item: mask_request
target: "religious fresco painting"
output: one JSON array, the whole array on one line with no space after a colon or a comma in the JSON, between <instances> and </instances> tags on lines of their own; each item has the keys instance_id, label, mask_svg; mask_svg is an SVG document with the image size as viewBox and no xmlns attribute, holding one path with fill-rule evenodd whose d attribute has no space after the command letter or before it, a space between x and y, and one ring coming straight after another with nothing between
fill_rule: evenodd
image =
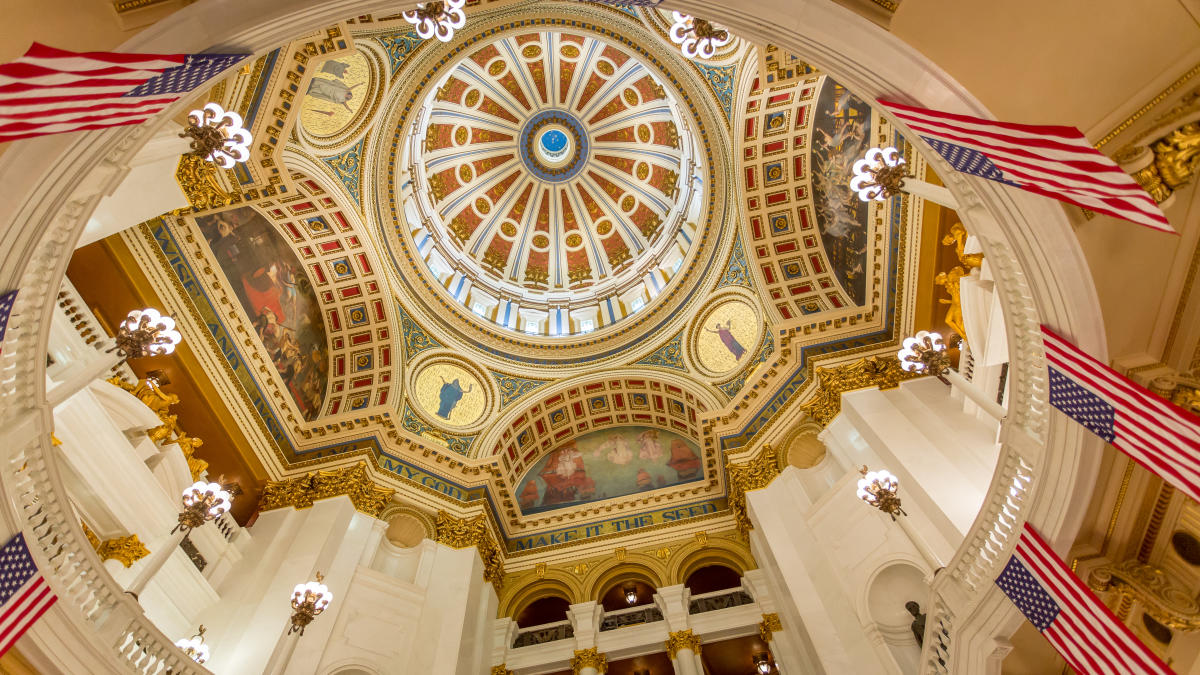
<instances>
[{"instance_id":1,"label":"religious fresco painting","mask_svg":"<svg viewBox=\"0 0 1200 675\"><path fill-rule=\"evenodd\" d=\"M537 462L525 475L517 489L520 511L527 515L560 508L621 497L645 491L674 486L705 478L699 449L693 441L670 431L645 426L624 426L590 432L568 442Z\"/></svg>"},{"instance_id":2,"label":"religious fresco painting","mask_svg":"<svg viewBox=\"0 0 1200 675\"><path fill-rule=\"evenodd\" d=\"M326 334L320 307L313 288L294 252L270 222L251 207L239 208L196 218L196 222L251 322L255 331L296 403L305 420L313 420L319 415L325 396L329 362Z\"/></svg>"},{"instance_id":3,"label":"religious fresco painting","mask_svg":"<svg viewBox=\"0 0 1200 675\"><path fill-rule=\"evenodd\" d=\"M464 427L473 424L483 416L487 403L485 390L475 376L460 366L446 362L435 362L421 369L414 379L415 399L427 418L436 425Z\"/></svg>"},{"instance_id":4,"label":"religious fresco painting","mask_svg":"<svg viewBox=\"0 0 1200 675\"><path fill-rule=\"evenodd\" d=\"M735 298L721 303L705 315L698 325L695 353L701 365L710 372L719 375L730 372L747 363L758 345L762 323L754 309L747 301Z\"/></svg>"},{"instance_id":5,"label":"religious fresco painting","mask_svg":"<svg viewBox=\"0 0 1200 675\"><path fill-rule=\"evenodd\" d=\"M849 187L848 176L853 175L852 165L864 156L869 146L872 112L868 104L826 76L816 105L818 110L813 123L811 156L813 201L823 245L834 272L852 301L859 306L866 302L866 263L868 243L868 204L861 201Z\"/></svg>"},{"instance_id":6,"label":"religious fresco painting","mask_svg":"<svg viewBox=\"0 0 1200 675\"><path fill-rule=\"evenodd\" d=\"M335 57L321 63L316 73L310 81L301 104L301 123L306 131L318 136L331 136L343 130L353 119L363 104L368 92L371 72L367 57L358 51L352 54Z\"/></svg>"}]
</instances>

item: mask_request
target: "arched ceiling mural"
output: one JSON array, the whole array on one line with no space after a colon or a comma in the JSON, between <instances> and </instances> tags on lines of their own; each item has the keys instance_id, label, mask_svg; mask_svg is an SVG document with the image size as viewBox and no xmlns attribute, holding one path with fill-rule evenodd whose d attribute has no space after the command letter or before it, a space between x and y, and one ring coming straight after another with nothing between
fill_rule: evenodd
<instances>
[{"instance_id":1,"label":"arched ceiling mural","mask_svg":"<svg viewBox=\"0 0 1200 675\"><path fill-rule=\"evenodd\" d=\"M813 383L811 360L884 346L909 324L919 205L900 199L868 206L849 202L841 174L864 143L892 142L893 132L871 108L809 65L735 39L710 59L685 59L665 37L669 21L658 11L554 0L469 3L468 23L450 43L422 41L400 17L361 16L269 53L213 90L215 99L244 116L257 141L254 158L241 169L212 176L192 213L150 223L124 239L152 266L151 280L195 335L201 358L261 459L281 475L366 459L377 479L399 488L421 509L484 510L512 554L669 523L714 520L732 527L726 462L789 412Z\"/></svg>"}]
</instances>

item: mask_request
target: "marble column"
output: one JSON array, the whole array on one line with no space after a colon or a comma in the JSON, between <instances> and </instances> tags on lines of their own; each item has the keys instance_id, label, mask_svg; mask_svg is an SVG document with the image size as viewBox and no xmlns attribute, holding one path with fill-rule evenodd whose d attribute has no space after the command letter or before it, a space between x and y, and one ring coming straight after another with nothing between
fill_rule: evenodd
<instances>
[{"instance_id":1,"label":"marble column","mask_svg":"<svg viewBox=\"0 0 1200 675\"><path fill-rule=\"evenodd\" d=\"M700 662L701 644L700 638L690 629L670 633L665 645L676 675L703 675L703 667Z\"/></svg>"},{"instance_id":2,"label":"marble column","mask_svg":"<svg viewBox=\"0 0 1200 675\"><path fill-rule=\"evenodd\" d=\"M598 652L597 647L593 647L582 650L576 650L571 661L571 665L574 675L602 675L607 672L607 657L603 654Z\"/></svg>"}]
</instances>

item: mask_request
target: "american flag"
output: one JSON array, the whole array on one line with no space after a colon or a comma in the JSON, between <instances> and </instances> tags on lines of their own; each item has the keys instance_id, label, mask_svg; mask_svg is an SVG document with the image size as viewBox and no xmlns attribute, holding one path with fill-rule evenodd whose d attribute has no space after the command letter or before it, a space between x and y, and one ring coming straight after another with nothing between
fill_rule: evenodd
<instances>
[{"instance_id":1,"label":"american flag","mask_svg":"<svg viewBox=\"0 0 1200 675\"><path fill-rule=\"evenodd\" d=\"M1031 525L1025 523L1012 557L996 580L997 585L1072 667L1081 674L1103 673L1126 674L1173 673L1170 669L1123 625L1112 613L1071 571Z\"/></svg>"},{"instance_id":2,"label":"american flag","mask_svg":"<svg viewBox=\"0 0 1200 675\"><path fill-rule=\"evenodd\" d=\"M0 294L0 342L3 342L7 326L14 304L18 290L11 290Z\"/></svg>"},{"instance_id":3,"label":"american flag","mask_svg":"<svg viewBox=\"0 0 1200 675\"><path fill-rule=\"evenodd\" d=\"M245 58L247 54L138 54L95 52L76 53L34 43L22 58L0 66L0 142L56 133L140 123L188 92Z\"/></svg>"},{"instance_id":4,"label":"american flag","mask_svg":"<svg viewBox=\"0 0 1200 675\"><path fill-rule=\"evenodd\" d=\"M1047 327L1041 326L1049 368L1051 404L1195 500L1200 501L1200 418L1154 394L1083 351Z\"/></svg>"},{"instance_id":5,"label":"american flag","mask_svg":"<svg viewBox=\"0 0 1200 675\"><path fill-rule=\"evenodd\" d=\"M38 570L28 550L23 533L19 533L0 550L0 655L4 654L42 615L57 599Z\"/></svg>"},{"instance_id":6,"label":"american flag","mask_svg":"<svg viewBox=\"0 0 1200 675\"><path fill-rule=\"evenodd\" d=\"M1175 232L1152 197L1128 174L1089 144L1085 136L1075 127L1006 123L915 107L879 100L880 104L918 134L956 170L1003 183L1166 232Z\"/></svg>"}]
</instances>

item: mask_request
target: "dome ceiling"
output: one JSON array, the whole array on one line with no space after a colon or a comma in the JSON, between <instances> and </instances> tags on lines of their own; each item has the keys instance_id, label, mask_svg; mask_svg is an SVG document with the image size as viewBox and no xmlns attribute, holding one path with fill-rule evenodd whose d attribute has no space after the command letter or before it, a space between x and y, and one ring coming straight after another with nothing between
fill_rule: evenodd
<instances>
[{"instance_id":1,"label":"dome ceiling","mask_svg":"<svg viewBox=\"0 0 1200 675\"><path fill-rule=\"evenodd\" d=\"M428 191L417 191L414 205L422 225L412 235L431 273L472 313L519 332L558 336L590 332L638 311L662 290L680 268L695 236L701 178L689 179L696 161L680 106L636 55L595 35L544 31L509 34L466 54L426 97L419 115L411 161L417 185L428 185ZM551 307L568 301L575 310L563 317L554 313Z\"/></svg>"}]
</instances>

